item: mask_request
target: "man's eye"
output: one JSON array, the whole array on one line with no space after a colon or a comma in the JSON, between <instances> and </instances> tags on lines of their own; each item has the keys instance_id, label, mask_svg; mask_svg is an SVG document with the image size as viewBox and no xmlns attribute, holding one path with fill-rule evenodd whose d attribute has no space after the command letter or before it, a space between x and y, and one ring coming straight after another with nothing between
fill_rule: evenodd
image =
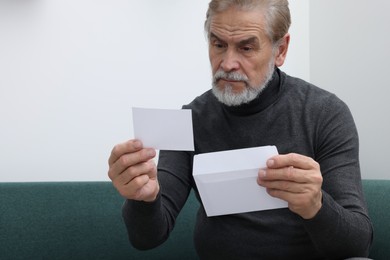
<instances>
[{"instance_id":1,"label":"man's eye","mask_svg":"<svg viewBox=\"0 0 390 260\"><path fill-rule=\"evenodd\" d=\"M249 52L253 50L253 48L248 46L243 46L245 47L241 47L241 50L244 52Z\"/></svg>"},{"instance_id":2,"label":"man's eye","mask_svg":"<svg viewBox=\"0 0 390 260\"><path fill-rule=\"evenodd\" d=\"M218 43L214 43L214 46L217 48L224 48L225 47L224 44L220 43L216 42Z\"/></svg>"}]
</instances>

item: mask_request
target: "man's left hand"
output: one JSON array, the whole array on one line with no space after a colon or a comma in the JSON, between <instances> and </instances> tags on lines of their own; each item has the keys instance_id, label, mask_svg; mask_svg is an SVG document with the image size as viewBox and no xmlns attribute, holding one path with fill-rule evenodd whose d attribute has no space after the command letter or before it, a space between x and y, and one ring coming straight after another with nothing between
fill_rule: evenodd
<instances>
[{"instance_id":1,"label":"man's left hand","mask_svg":"<svg viewBox=\"0 0 390 260\"><path fill-rule=\"evenodd\" d=\"M258 184L267 189L267 191L271 196L279 198L288 202L288 206L290 210L305 219L310 219L314 217L322 207L322 192L321 188L323 180L319 164L311 158L298 154L290 153L292 154L280 155L274 156L267 161L267 169L260 170L258 176Z\"/></svg>"}]
</instances>

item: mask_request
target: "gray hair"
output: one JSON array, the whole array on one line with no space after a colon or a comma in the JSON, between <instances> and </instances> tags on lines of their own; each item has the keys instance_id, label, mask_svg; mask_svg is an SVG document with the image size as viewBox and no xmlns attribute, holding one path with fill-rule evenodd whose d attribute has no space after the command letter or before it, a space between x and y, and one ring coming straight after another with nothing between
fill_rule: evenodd
<instances>
[{"instance_id":1,"label":"gray hair","mask_svg":"<svg viewBox=\"0 0 390 260\"><path fill-rule=\"evenodd\" d=\"M206 16L205 26L205 30L208 38L210 33L210 28L211 18L217 13L223 12L231 7L236 7L242 10L252 10L257 8L263 11L266 23L266 33L274 46L279 44L280 40L288 33L289 28L291 24L291 19L289 7L288 0L211 0Z\"/></svg>"}]
</instances>

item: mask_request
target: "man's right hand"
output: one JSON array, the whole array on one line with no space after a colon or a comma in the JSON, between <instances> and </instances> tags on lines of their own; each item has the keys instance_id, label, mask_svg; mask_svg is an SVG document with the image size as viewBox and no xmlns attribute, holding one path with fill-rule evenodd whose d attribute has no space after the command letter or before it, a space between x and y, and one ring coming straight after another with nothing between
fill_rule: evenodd
<instances>
[{"instance_id":1,"label":"man's right hand","mask_svg":"<svg viewBox=\"0 0 390 260\"><path fill-rule=\"evenodd\" d=\"M153 159L156 155L156 151L151 148L143 148L142 143L138 140L130 140L128 141L117 145L113 148L108 161L109 165L108 175L114 186L123 197L134 200L151 202L155 200L160 189L157 178L157 168Z\"/></svg>"}]
</instances>

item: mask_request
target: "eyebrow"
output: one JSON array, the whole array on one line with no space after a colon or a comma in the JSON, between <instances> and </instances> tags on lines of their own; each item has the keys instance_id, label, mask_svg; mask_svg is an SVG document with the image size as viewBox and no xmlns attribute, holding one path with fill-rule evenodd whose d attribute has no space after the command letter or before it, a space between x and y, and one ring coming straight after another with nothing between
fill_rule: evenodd
<instances>
[{"instance_id":1,"label":"eyebrow","mask_svg":"<svg viewBox=\"0 0 390 260\"><path fill-rule=\"evenodd\" d=\"M255 37L251 37L247 39L245 39L239 42L241 45L252 44L258 43L258 39Z\"/></svg>"},{"instance_id":2,"label":"eyebrow","mask_svg":"<svg viewBox=\"0 0 390 260\"><path fill-rule=\"evenodd\" d=\"M218 40L218 41L222 41L220 38L213 33L211 32L209 37L210 39L214 38Z\"/></svg>"},{"instance_id":3,"label":"eyebrow","mask_svg":"<svg viewBox=\"0 0 390 260\"><path fill-rule=\"evenodd\" d=\"M255 36L251 37L250 37L246 39L240 41L239 44L240 45L253 44L258 43L258 41L257 37L253 37ZM214 33L210 33L210 39L214 38L218 40L218 41L225 42L216 35Z\"/></svg>"}]
</instances>

